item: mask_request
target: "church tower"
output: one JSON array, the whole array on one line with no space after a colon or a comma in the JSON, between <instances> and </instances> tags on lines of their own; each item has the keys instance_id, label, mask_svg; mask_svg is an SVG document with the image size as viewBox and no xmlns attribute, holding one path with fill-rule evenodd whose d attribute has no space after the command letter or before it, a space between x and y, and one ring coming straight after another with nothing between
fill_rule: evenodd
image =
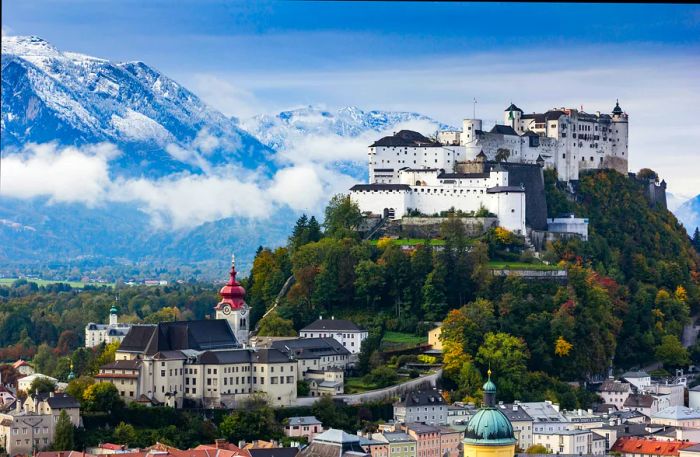
<instances>
[{"instance_id":1,"label":"church tower","mask_svg":"<svg viewBox=\"0 0 700 457\"><path fill-rule=\"evenodd\" d=\"M221 301L215 306L216 319L223 319L227 321L239 344L243 345L248 343L249 329L249 309L245 301L245 289L236 281L235 258L236 257L232 256L232 264L230 272L230 278L228 282L220 291Z\"/></svg>"},{"instance_id":2,"label":"church tower","mask_svg":"<svg viewBox=\"0 0 700 457\"><path fill-rule=\"evenodd\" d=\"M516 440L511 422L496 405L496 386L491 380L491 372L489 368L487 381L482 387L484 394L482 408L471 418L466 428L463 443L463 457L514 457Z\"/></svg>"}]
</instances>

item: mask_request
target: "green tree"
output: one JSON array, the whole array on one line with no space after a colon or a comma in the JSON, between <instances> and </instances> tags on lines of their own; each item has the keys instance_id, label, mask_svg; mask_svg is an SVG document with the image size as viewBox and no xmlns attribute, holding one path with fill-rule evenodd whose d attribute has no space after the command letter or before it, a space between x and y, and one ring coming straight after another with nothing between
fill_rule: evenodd
<instances>
[{"instance_id":1,"label":"green tree","mask_svg":"<svg viewBox=\"0 0 700 457\"><path fill-rule=\"evenodd\" d=\"M122 421L115 428L112 436L113 441L119 444L127 445L136 443L137 439L137 434L135 429L133 425L126 423Z\"/></svg>"},{"instance_id":2,"label":"green tree","mask_svg":"<svg viewBox=\"0 0 700 457\"><path fill-rule=\"evenodd\" d=\"M55 426L54 439L52 446L53 449L59 451L69 451L74 450L74 428L69 416L65 410L61 410Z\"/></svg>"},{"instance_id":3,"label":"green tree","mask_svg":"<svg viewBox=\"0 0 700 457\"><path fill-rule=\"evenodd\" d=\"M686 349L675 335L667 335L663 336L660 344L656 348L656 358L663 363L665 367L678 367L687 366L690 361L688 353Z\"/></svg>"},{"instance_id":4,"label":"green tree","mask_svg":"<svg viewBox=\"0 0 700 457\"><path fill-rule=\"evenodd\" d=\"M692 243L695 248L699 253L700 251L700 228L696 226L692 239Z\"/></svg>"},{"instance_id":5,"label":"green tree","mask_svg":"<svg viewBox=\"0 0 700 457\"><path fill-rule=\"evenodd\" d=\"M116 387L110 383L95 383L86 388L83 395L85 409L89 411L94 411L111 412L119 410L125 406Z\"/></svg>"},{"instance_id":6,"label":"green tree","mask_svg":"<svg viewBox=\"0 0 700 457\"><path fill-rule=\"evenodd\" d=\"M522 339L503 332L495 333L490 332L485 335L483 344L479 347L475 359L480 366L482 373L490 367L498 378L499 396L507 402L523 395L524 380L527 373L527 362L529 358L529 354L526 344Z\"/></svg>"},{"instance_id":7,"label":"green tree","mask_svg":"<svg viewBox=\"0 0 700 457\"><path fill-rule=\"evenodd\" d=\"M392 385L397 382L398 376L396 371L388 367L384 366L379 367L375 368L366 376L366 381L374 385L378 388L386 387Z\"/></svg>"},{"instance_id":8,"label":"green tree","mask_svg":"<svg viewBox=\"0 0 700 457\"><path fill-rule=\"evenodd\" d=\"M56 383L52 379L45 377L36 377L30 385L28 393L39 393L54 392L56 388Z\"/></svg>"},{"instance_id":9,"label":"green tree","mask_svg":"<svg viewBox=\"0 0 700 457\"><path fill-rule=\"evenodd\" d=\"M310 391L310 388L309 383L303 380L298 380L297 383L297 395L300 397L305 397L309 395Z\"/></svg>"},{"instance_id":10,"label":"green tree","mask_svg":"<svg viewBox=\"0 0 700 457\"><path fill-rule=\"evenodd\" d=\"M259 336L274 336L278 337L283 336L296 336L297 334L294 328L292 321L281 317L279 315L276 311L273 311L260 321L258 333Z\"/></svg>"},{"instance_id":11,"label":"green tree","mask_svg":"<svg viewBox=\"0 0 700 457\"><path fill-rule=\"evenodd\" d=\"M314 215L310 217L307 227L307 232L308 242L316 242L320 240L322 236L321 227Z\"/></svg>"},{"instance_id":12,"label":"green tree","mask_svg":"<svg viewBox=\"0 0 700 457\"><path fill-rule=\"evenodd\" d=\"M54 369L56 365L56 356L48 345L44 343L38 346L37 352L32 361L36 371L39 373L43 373L48 374L53 373Z\"/></svg>"},{"instance_id":13,"label":"green tree","mask_svg":"<svg viewBox=\"0 0 700 457\"><path fill-rule=\"evenodd\" d=\"M355 268L355 297L357 302L367 309L375 309L382 299L382 293L385 285L384 272L383 268L370 260L361 260Z\"/></svg>"},{"instance_id":14,"label":"green tree","mask_svg":"<svg viewBox=\"0 0 700 457\"><path fill-rule=\"evenodd\" d=\"M550 452L544 445L540 444L533 444L527 448L525 452L528 454L549 454Z\"/></svg>"},{"instance_id":15,"label":"green tree","mask_svg":"<svg viewBox=\"0 0 700 457\"><path fill-rule=\"evenodd\" d=\"M220 432L228 439L232 442L237 442L241 440L251 441L257 439L278 439L283 435L281 426L276 419L273 410L264 400L255 398L249 401L244 405L242 409L236 410L224 418L219 427Z\"/></svg>"},{"instance_id":16,"label":"green tree","mask_svg":"<svg viewBox=\"0 0 700 457\"><path fill-rule=\"evenodd\" d=\"M95 382L94 378L87 376L81 376L77 378L72 380L71 380L66 388L66 393L72 396L82 404L84 400L84 394L88 387L96 383Z\"/></svg>"},{"instance_id":17,"label":"green tree","mask_svg":"<svg viewBox=\"0 0 700 457\"><path fill-rule=\"evenodd\" d=\"M362 215L358 205L351 199L349 195L338 194L333 196L325 210L324 226L326 235L336 238L352 237L356 237L356 230L362 220Z\"/></svg>"}]
</instances>

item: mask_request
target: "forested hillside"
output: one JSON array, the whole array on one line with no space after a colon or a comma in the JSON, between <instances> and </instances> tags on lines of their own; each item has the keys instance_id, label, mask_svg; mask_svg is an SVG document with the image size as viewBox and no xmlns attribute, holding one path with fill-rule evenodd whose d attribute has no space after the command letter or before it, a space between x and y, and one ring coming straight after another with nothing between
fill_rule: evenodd
<instances>
[{"instance_id":1,"label":"forested hillside","mask_svg":"<svg viewBox=\"0 0 700 457\"><path fill-rule=\"evenodd\" d=\"M436 321L443 321L445 384L455 399L476 398L482 383L481 375L489 365L498 373L501 399L552 399L572 408L590 403L584 391L572 390L564 381L583 381L606 373L611 365L620 370L659 361L668 369L700 361L700 347L683 348L680 342L683 327L700 308L698 257L684 229L670 212L649 205L640 182L609 170L583 175L575 198L562 190L548 172L546 186L550 214L572 212L590 219L590 241L560 241L549 245L541 257L568 270L568 282L536 281L492 276L489 262L532 262L533 268L544 267L525 250L522 239L498 227L477 238L466 237L463 224L454 216L441 225L440 240L428 240L406 251L389 239L363 241L354 229L362 219L358 209L346 196L335 196L327 208L323 225L305 217L299 219L285 247L258 249L250 276L243 280L254 323L269 309L286 279L292 274L296 281L276 309L260 322L260 334L290 335L322 315L349 318L371 330L360 357L360 375L387 364L378 348L385 333L392 330L424 336ZM117 294L123 321L146 322L205 317L217 301L215 285L177 285L169 287L133 287L75 290L63 285L42 287L20 281L0 291L0 359L9 360L51 350L53 354L68 354L82 343L84 325L89 321L104 322ZM64 362L55 368L57 376L66 375Z\"/></svg>"}]
</instances>

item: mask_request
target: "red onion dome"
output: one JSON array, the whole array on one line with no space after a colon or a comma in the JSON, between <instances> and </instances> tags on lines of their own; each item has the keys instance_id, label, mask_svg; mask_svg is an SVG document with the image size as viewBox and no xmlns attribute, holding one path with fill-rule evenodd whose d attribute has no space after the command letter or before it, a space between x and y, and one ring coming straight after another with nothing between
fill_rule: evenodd
<instances>
[{"instance_id":1,"label":"red onion dome","mask_svg":"<svg viewBox=\"0 0 700 457\"><path fill-rule=\"evenodd\" d=\"M227 284L222 287L220 291L221 301L217 306L217 309L221 309L226 304L230 305L232 309L242 308L245 304L245 298L246 292L245 290L236 279L235 261L232 258L232 266L230 272L230 278Z\"/></svg>"}]
</instances>

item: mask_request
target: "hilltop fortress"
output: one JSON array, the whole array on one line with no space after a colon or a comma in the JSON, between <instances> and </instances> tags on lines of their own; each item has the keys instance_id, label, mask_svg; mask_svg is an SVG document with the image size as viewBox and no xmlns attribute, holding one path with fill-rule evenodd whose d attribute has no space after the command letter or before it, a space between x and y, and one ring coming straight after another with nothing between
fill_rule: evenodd
<instances>
[{"instance_id":1,"label":"hilltop fortress","mask_svg":"<svg viewBox=\"0 0 700 457\"><path fill-rule=\"evenodd\" d=\"M357 202L361 210L391 219L401 218L410 213L433 214L454 208L468 213L486 210L497 216L501 226L517 233L526 234L526 227L546 231L547 219L542 168L556 169L559 181L576 182L582 170L609 168L627 174L628 156L628 117L617 102L611 114L589 113L570 108L553 109L543 113L526 114L513 103L504 112L504 123L496 125L488 132L482 130L482 119L464 119L462 131L442 131L434 138L428 138L417 132L404 130L383 138L369 146L369 183L351 187L351 198Z\"/></svg>"}]
</instances>

